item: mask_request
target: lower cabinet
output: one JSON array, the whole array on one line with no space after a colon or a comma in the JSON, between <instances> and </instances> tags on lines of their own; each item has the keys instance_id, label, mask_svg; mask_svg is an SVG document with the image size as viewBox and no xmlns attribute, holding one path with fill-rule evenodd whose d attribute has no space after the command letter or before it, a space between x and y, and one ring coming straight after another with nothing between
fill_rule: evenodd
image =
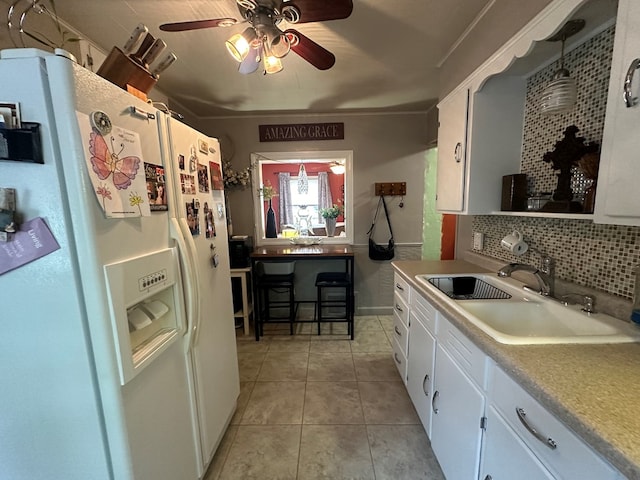
<instances>
[{"instance_id":1,"label":"lower cabinet","mask_svg":"<svg viewBox=\"0 0 640 480\"><path fill-rule=\"evenodd\" d=\"M464 372L443 346L438 343L436 348L435 387L432 404L431 445L447 480L465 480L477 478L482 436L481 422L485 407L485 398L483 393Z\"/></svg>"},{"instance_id":2,"label":"lower cabinet","mask_svg":"<svg viewBox=\"0 0 640 480\"><path fill-rule=\"evenodd\" d=\"M435 357L435 348L436 340L415 314L411 311L410 316L409 339L409 355L410 361L408 365L407 380L407 390L429 438L431 438L431 401L433 393L433 388Z\"/></svg>"},{"instance_id":3,"label":"lower cabinet","mask_svg":"<svg viewBox=\"0 0 640 480\"><path fill-rule=\"evenodd\" d=\"M563 424L552 415L519 385L499 368L495 366L489 394L491 405L496 409L519 438L531 455L535 456L552 474L551 478L591 480L613 480L619 477L615 470ZM489 434L492 426L489 422L487 427L486 450L496 449L492 443L497 439ZM483 463L483 471L497 479L501 478L486 469Z\"/></svg>"},{"instance_id":4,"label":"lower cabinet","mask_svg":"<svg viewBox=\"0 0 640 480\"><path fill-rule=\"evenodd\" d=\"M412 291L408 317L408 346L394 339L394 357L406 383L408 392L431 442L432 448L447 480L511 480L515 478L526 480L550 479L613 480L623 478L617 471L563 424L554 417L443 316L416 291Z\"/></svg>"},{"instance_id":5,"label":"lower cabinet","mask_svg":"<svg viewBox=\"0 0 640 480\"><path fill-rule=\"evenodd\" d=\"M491 405L487 412L487 422L484 441L480 479L485 480L510 480L514 479L523 480L553 480L554 478L525 444Z\"/></svg>"}]
</instances>

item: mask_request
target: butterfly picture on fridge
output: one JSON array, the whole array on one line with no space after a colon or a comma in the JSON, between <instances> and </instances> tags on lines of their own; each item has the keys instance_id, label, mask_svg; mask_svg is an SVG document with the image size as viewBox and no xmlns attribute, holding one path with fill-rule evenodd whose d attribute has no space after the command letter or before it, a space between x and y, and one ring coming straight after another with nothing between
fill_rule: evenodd
<instances>
[{"instance_id":1,"label":"butterfly picture on fridge","mask_svg":"<svg viewBox=\"0 0 640 480\"><path fill-rule=\"evenodd\" d=\"M104 112L92 112L90 116L77 111L88 174L91 180L96 198L107 218L118 218L147 216L151 215L148 197L144 164L139 133L115 126Z\"/></svg>"}]
</instances>

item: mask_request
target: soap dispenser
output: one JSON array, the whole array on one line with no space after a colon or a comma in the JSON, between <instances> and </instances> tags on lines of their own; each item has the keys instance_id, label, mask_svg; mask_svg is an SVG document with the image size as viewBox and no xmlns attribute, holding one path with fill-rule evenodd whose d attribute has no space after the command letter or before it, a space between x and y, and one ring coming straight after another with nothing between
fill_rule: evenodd
<instances>
[{"instance_id":1,"label":"soap dispenser","mask_svg":"<svg viewBox=\"0 0 640 480\"><path fill-rule=\"evenodd\" d=\"M635 281L634 290L633 305L631 315L631 319L635 324L640 324L640 264L634 268L633 272L635 275Z\"/></svg>"}]
</instances>

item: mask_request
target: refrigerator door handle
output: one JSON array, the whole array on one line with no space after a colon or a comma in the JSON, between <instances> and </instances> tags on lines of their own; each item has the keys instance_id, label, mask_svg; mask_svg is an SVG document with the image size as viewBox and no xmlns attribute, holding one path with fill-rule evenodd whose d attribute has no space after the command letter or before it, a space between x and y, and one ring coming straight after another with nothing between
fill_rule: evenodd
<instances>
[{"instance_id":1,"label":"refrigerator door handle","mask_svg":"<svg viewBox=\"0 0 640 480\"><path fill-rule=\"evenodd\" d=\"M180 220L171 217L171 236L176 241L184 267L183 286L186 301L187 319L187 345L190 350L197 332L199 312L198 281L198 273L187 243L186 239L191 237L185 219L185 225L187 228L188 237L185 237Z\"/></svg>"}]
</instances>

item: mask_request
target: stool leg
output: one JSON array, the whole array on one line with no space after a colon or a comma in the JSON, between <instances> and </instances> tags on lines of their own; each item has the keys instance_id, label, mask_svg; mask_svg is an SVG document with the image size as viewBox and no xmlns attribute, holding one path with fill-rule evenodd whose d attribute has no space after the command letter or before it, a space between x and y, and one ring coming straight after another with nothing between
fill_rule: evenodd
<instances>
[{"instance_id":1,"label":"stool leg","mask_svg":"<svg viewBox=\"0 0 640 480\"><path fill-rule=\"evenodd\" d=\"M295 310L294 295L294 288L292 285L289 289L289 309L290 331L290 335L294 335L294 326L295 314L296 308Z\"/></svg>"},{"instance_id":2,"label":"stool leg","mask_svg":"<svg viewBox=\"0 0 640 480\"><path fill-rule=\"evenodd\" d=\"M317 289L317 309L318 331L318 335L322 334L321 333L322 311L322 287L318 286Z\"/></svg>"},{"instance_id":3,"label":"stool leg","mask_svg":"<svg viewBox=\"0 0 640 480\"><path fill-rule=\"evenodd\" d=\"M260 337L261 312L261 303L260 299L261 295L261 290L258 288L256 288L254 296L255 296L254 301L255 305L254 306L254 325L256 341L259 341Z\"/></svg>"},{"instance_id":4,"label":"stool leg","mask_svg":"<svg viewBox=\"0 0 640 480\"><path fill-rule=\"evenodd\" d=\"M355 328L354 317L354 313L353 290L353 286L351 285L347 288L347 292L348 318L348 323L350 330L351 340L354 340L354 332Z\"/></svg>"}]
</instances>

